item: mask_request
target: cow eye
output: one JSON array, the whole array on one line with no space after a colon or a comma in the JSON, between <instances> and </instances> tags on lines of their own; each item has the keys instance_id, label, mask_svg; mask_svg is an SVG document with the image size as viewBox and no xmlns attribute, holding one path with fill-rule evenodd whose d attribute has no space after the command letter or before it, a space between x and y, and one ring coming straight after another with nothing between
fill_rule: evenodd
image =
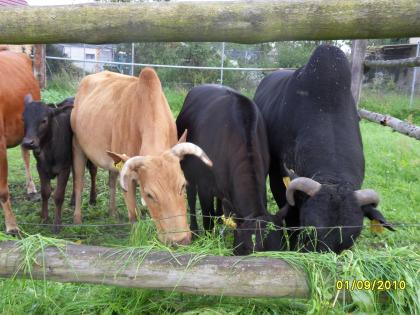
<instances>
[{"instance_id":1,"label":"cow eye","mask_svg":"<svg viewBox=\"0 0 420 315\"><path fill-rule=\"evenodd\" d=\"M181 196L185 191L186 187L186 183L184 183L181 188L180 193Z\"/></svg>"},{"instance_id":2,"label":"cow eye","mask_svg":"<svg viewBox=\"0 0 420 315\"><path fill-rule=\"evenodd\" d=\"M152 201L155 201L154 197L149 193L146 193L146 197Z\"/></svg>"},{"instance_id":3,"label":"cow eye","mask_svg":"<svg viewBox=\"0 0 420 315\"><path fill-rule=\"evenodd\" d=\"M40 122L43 124L47 123L47 118L45 118Z\"/></svg>"}]
</instances>

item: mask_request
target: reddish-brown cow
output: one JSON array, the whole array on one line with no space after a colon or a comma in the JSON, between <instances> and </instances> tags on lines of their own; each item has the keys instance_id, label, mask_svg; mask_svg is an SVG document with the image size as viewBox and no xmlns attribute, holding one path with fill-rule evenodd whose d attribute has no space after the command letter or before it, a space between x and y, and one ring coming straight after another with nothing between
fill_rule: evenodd
<instances>
[{"instance_id":1,"label":"reddish-brown cow","mask_svg":"<svg viewBox=\"0 0 420 315\"><path fill-rule=\"evenodd\" d=\"M39 86L32 72L32 66L31 61L25 54L12 52L2 46L0 49L0 202L4 212L6 229L7 233L16 233L19 231L15 217L12 211L7 180L8 173L7 152L7 148L14 147L21 143L24 133L24 129L22 115L24 107L24 98L26 94L31 93L36 100L40 100L40 91ZM35 188L32 181L29 170L29 155L26 150L22 150L22 154L25 162L25 166L27 177L27 184L28 192L34 192Z\"/></svg>"}]
</instances>

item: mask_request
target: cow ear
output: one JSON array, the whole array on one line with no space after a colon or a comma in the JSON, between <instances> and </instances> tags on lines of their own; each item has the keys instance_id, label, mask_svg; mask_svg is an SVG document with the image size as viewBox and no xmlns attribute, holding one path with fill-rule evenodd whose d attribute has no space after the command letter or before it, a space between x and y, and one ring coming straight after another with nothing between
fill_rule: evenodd
<instances>
[{"instance_id":1,"label":"cow ear","mask_svg":"<svg viewBox=\"0 0 420 315\"><path fill-rule=\"evenodd\" d=\"M363 215L372 221L371 223L375 223L377 222L389 230L394 231L396 231L395 230L390 223L388 223L380 211L379 211L371 205L367 205L362 207Z\"/></svg>"},{"instance_id":2,"label":"cow ear","mask_svg":"<svg viewBox=\"0 0 420 315\"><path fill-rule=\"evenodd\" d=\"M114 152L108 151L105 152L113 159L113 160L115 164L116 164L122 161L122 162L126 162L130 157L125 154L119 154Z\"/></svg>"},{"instance_id":3,"label":"cow ear","mask_svg":"<svg viewBox=\"0 0 420 315\"><path fill-rule=\"evenodd\" d=\"M73 107L73 105L66 105L59 107L55 108L51 108L50 106L50 108L52 112L52 115L58 115L66 111L67 110L71 111Z\"/></svg>"},{"instance_id":4,"label":"cow ear","mask_svg":"<svg viewBox=\"0 0 420 315\"><path fill-rule=\"evenodd\" d=\"M188 130L186 128L185 130L181 136L178 141L178 143L182 143L186 142Z\"/></svg>"},{"instance_id":5,"label":"cow ear","mask_svg":"<svg viewBox=\"0 0 420 315\"><path fill-rule=\"evenodd\" d=\"M24 103L25 105L33 102L33 98L31 93L27 93L29 94L25 95L24 99Z\"/></svg>"}]
</instances>

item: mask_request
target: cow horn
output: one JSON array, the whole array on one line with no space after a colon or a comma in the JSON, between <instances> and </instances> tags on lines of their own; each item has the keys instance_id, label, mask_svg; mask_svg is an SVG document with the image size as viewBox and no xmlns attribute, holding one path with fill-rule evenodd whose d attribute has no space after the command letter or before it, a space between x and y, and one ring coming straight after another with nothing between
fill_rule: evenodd
<instances>
[{"instance_id":1,"label":"cow horn","mask_svg":"<svg viewBox=\"0 0 420 315\"><path fill-rule=\"evenodd\" d=\"M170 150L172 154L176 156L181 160L186 155L194 155L201 159L205 164L211 167L213 164L212 162L203 150L198 146L192 143L188 142L183 142L185 143L179 143L172 147L172 149Z\"/></svg>"},{"instance_id":2,"label":"cow horn","mask_svg":"<svg viewBox=\"0 0 420 315\"><path fill-rule=\"evenodd\" d=\"M143 165L144 161L144 157L140 156L134 156L136 157L132 157L125 162L123 167L120 173L120 184L123 190L126 191L128 190L128 181L133 179L133 175L132 172L135 172L139 167Z\"/></svg>"},{"instance_id":3,"label":"cow horn","mask_svg":"<svg viewBox=\"0 0 420 315\"><path fill-rule=\"evenodd\" d=\"M294 193L296 190L301 191L312 197L314 195L321 189L321 184L314 180L306 177L298 177L300 178L293 179L290 183L286 191L286 197L287 201L291 206L295 206Z\"/></svg>"},{"instance_id":4,"label":"cow horn","mask_svg":"<svg viewBox=\"0 0 420 315\"><path fill-rule=\"evenodd\" d=\"M294 171L295 170L289 169L286 165L286 163L283 164L284 170L289 177L293 180L299 177Z\"/></svg>"},{"instance_id":5,"label":"cow horn","mask_svg":"<svg viewBox=\"0 0 420 315\"><path fill-rule=\"evenodd\" d=\"M371 189L364 189L360 190L357 190L354 192L356 199L360 207L367 205L372 204L376 207L379 204L380 200L379 196L375 190Z\"/></svg>"}]
</instances>

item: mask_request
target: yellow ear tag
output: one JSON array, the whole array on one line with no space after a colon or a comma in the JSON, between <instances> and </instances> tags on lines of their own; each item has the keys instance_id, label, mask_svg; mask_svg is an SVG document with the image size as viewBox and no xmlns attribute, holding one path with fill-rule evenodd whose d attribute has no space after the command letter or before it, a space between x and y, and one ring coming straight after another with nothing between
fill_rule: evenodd
<instances>
[{"instance_id":1,"label":"yellow ear tag","mask_svg":"<svg viewBox=\"0 0 420 315\"><path fill-rule=\"evenodd\" d=\"M286 188L288 188L289 185L291 181L290 177L283 177L283 182Z\"/></svg>"},{"instance_id":2,"label":"yellow ear tag","mask_svg":"<svg viewBox=\"0 0 420 315\"><path fill-rule=\"evenodd\" d=\"M379 221L373 219L372 221L371 219L371 226L370 228L372 233L380 234L384 232L384 228Z\"/></svg>"},{"instance_id":3,"label":"yellow ear tag","mask_svg":"<svg viewBox=\"0 0 420 315\"><path fill-rule=\"evenodd\" d=\"M223 214L221 217L223 224L233 229L236 229L237 227L237 225L235 221L234 221L232 217L231 217L226 218Z\"/></svg>"},{"instance_id":4,"label":"yellow ear tag","mask_svg":"<svg viewBox=\"0 0 420 315\"><path fill-rule=\"evenodd\" d=\"M124 163L121 159L121 161L117 163L114 163L114 167L118 169L120 171L121 171L124 165Z\"/></svg>"}]
</instances>

